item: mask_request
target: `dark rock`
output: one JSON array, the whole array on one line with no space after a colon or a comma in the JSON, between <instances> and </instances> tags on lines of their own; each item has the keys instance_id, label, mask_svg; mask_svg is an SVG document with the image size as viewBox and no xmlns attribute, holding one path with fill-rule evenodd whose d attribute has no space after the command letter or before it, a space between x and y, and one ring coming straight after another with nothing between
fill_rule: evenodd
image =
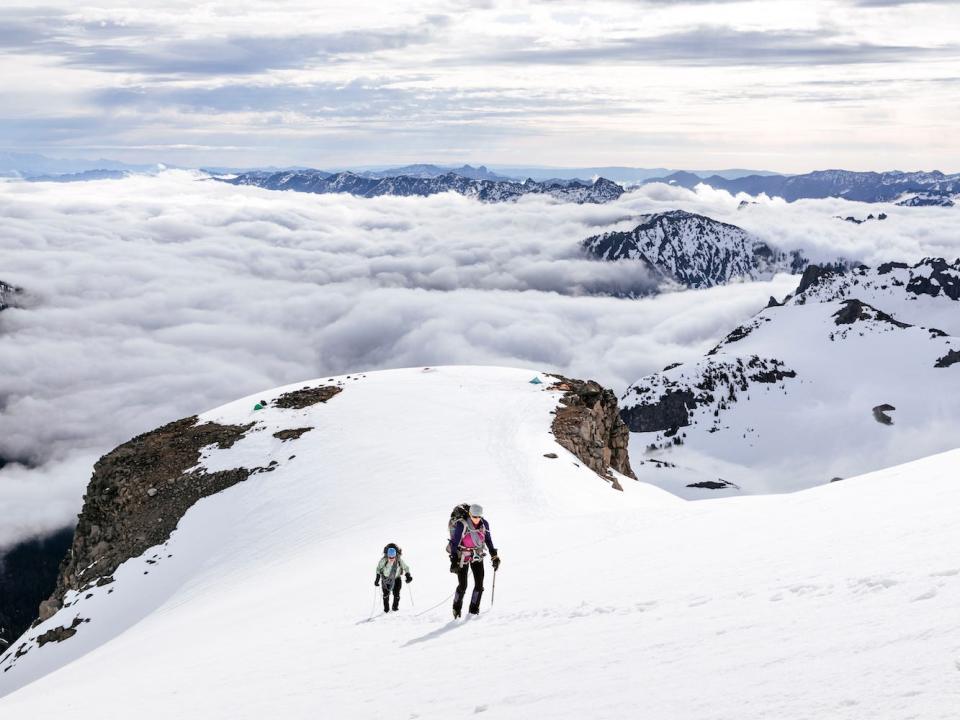
<instances>
[{"instance_id":1,"label":"dark rock","mask_svg":"<svg viewBox=\"0 0 960 720\"><path fill-rule=\"evenodd\" d=\"M631 432L642 432L663 431L675 427L684 427L689 425L689 411L697 406L692 390L670 390L663 394L656 402L640 404L621 410L621 416Z\"/></svg>"},{"instance_id":2,"label":"dark rock","mask_svg":"<svg viewBox=\"0 0 960 720\"><path fill-rule=\"evenodd\" d=\"M16 297L22 293L21 289L0 281L0 311L16 305Z\"/></svg>"},{"instance_id":3,"label":"dark rock","mask_svg":"<svg viewBox=\"0 0 960 720\"><path fill-rule=\"evenodd\" d=\"M547 458L553 459L557 459L558 457L559 456L555 453L545 453L543 456Z\"/></svg>"},{"instance_id":4,"label":"dark rock","mask_svg":"<svg viewBox=\"0 0 960 720\"><path fill-rule=\"evenodd\" d=\"M768 308L784 306L782 302L777 301L774 296L770 296L767 305L764 307Z\"/></svg>"},{"instance_id":5,"label":"dark rock","mask_svg":"<svg viewBox=\"0 0 960 720\"><path fill-rule=\"evenodd\" d=\"M889 315L868 304L856 299L842 301L844 306L833 315L836 325L851 324L861 321L875 321L888 323L900 328L908 328L912 326L896 320Z\"/></svg>"},{"instance_id":6,"label":"dark rock","mask_svg":"<svg viewBox=\"0 0 960 720\"><path fill-rule=\"evenodd\" d=\"M273 437L286 441L299 439L305 433L314 429L313 427L302 427L304 428L287 429L279 431L273 434Z\"/></svg>"},{"instance_id":7,"label":"dark rock","mask_svg":"<svg viewBox=\"0 0 960 720\"><path fill-rule=\"evenodd\" d=\"M894 406L887 404L881 404L871 409L875 420L882 424L889 425L893 425L894 421L887 413L897 410Z\"/></svg>"},{"instance_id":8,"label":"dark rock","mask_svg":"<svg viewBox=\"0 0 960 720\"><path fill-rule=\"evenodd\" d=\"M839 270L833 266L827 265L808 265L804 271L801 277L800 283L795 293L799 294L818 284L823 280L837 274L842 274L842 270Z\"/></svg>"},{"instance_id":9,"label":"dark rock","mask_svg":"<svg viewBox=\"0 0 960 720\"><path fill-rule=\"evenodd\" d=\"M27 629L36 618L38 605L52 593L56 585L59 566L71 544L74 532L72 527L62 529L45 536L22 541L0 553L0 653Z\"/></svg>"},{"instance_id":10,"label":"dark rock","mask_svg":"<svg viewBox=\"0 0 960 720\"><path fill-rule=\"evenodd\" d=\"M909 267L907 263L899 262L887 262L878 266L877 269L878 274L882 275L890 273L894 269L906 269Z\"/></svg>"},{"instance_id":11,"label":"dark rock","mask_svg":"<svg viewBox=\"0 0 960 720\"><path fill-rule=\"evenodd\" d=\"M252 471L242 467L209 473L202 470L190 470L200 463L201 450L210 444L226 450L243 437L255 424L241 426L223 425L210 422L198 426L196 415L176 421L134 438L102 457L96 464L84 498L84 503L70 551L61 567L54 590L49 599L41 603L40 620L46 620L59 609L68 590L82 591L109 576L124 562L167 540L185 513L197 500L216 493L248 478ZM156 497L148 497L148 488L164 488ZM172 486L167 481L171 478L177 480Z\"/></svg>"},{"instance_id":12,"label":"dark rock","mask_svg":"<svg viewBox=\"0 0 960 720\"><path fill-rule=\"evenodd\" d=\"M944 368L952 366L953 364L960 363L960 351L956 350L950 350L947 354L937 360L935 364L935 368Z\"/></svg>"},{"instance_id":13,"label":"dark rock","mask_svg":"<svg viewBox=\"0 0 960 720\"><path fill-rule=\"evenodd\" d=\"M551 428L557 442L576 456L588 467L605 479L611 482L614 488L622 490L620 484L610 472L610 467L625 476L637 479L630 465L628 449L629 432L619 414L616 394L593 381L582 381L551 374L558 382L549 388L563 391Z\"/></svg>"},{"instance_id":14,"label":"dark rock","mask_svg":"<svg viewBox=\"0 0 960 720\"><path fill-rule=\"evenodd\" d=\"M75 635L77 631L76 628L84 622L89 622L89 619L83 619L78 616L74 619L69 627L59 626L48 631L38 636L36 640L39 648L50 642L61 642Z\"/></svg>"},{"instance_id":15,"label":"dark rock","mask_svg":"<svg viewBox=\"0 0 960 720\"><path fill-rule=\"evenodd\" d=\"M719 478L717 481L703 481L689 484L685 487L692 488L697 488L715 490L729 488L731 487L738 490L741 488L737 485Z\"/></svg>"},{"instance_id":16,"label":"dark rock","mask_svg":"<svg viewBox=\"0 0 960 720\"><path fill-rule=\"evenodd\" d=\"M284 409L300 409L320 403L324 403L343 390L338 386L320 386L318 387L305 387L301 389L282 394L276 401L274 406Z\"/></svg>"}]
</instances>

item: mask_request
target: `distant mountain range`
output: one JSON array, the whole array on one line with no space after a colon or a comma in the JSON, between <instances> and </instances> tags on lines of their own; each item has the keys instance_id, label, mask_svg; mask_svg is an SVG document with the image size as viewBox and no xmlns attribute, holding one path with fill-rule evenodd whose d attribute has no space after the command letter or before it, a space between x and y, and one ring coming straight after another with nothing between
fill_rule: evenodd
<instances>
[{"instance_id":1,"label":"distant mountain range","mask_svg":"<svg viewBox=\"0 0 960 720\"><path fill-rule=\"evenodd\" d=\"M249 185L272 190L288 190L321 194L346 193L360 197L397 196L427 196L450 191L486 202L512 201L529 194L548 195L559 200L578 203L604 203L619 198L625 190L619 185L601 177L589 184L576 181L560 181L549 183L540 183L530 180L523 182L500 180L475 179L451 172L438 176L408 176L368 177L351 172L329 173L318 170L280 172L251 172L218 180L236 185Z\"/></svg>"},{"instance_id":2,"label":"distant mountain range","mask_svg":"<svg viewBox=\"0 0 960 720\"><path fill-rule=\"evenodd\" d=\"M44 175L48 179L70 175L78 175L73 180L92 179L100 179L95 176L81 177L79 175L91 172L117 171L136 172L157 172L158 164L132 164L100 158L93 160L52 158L34 153L0 152L0 177L25 178L38 178Z\"/></svg>"},{"instance_id":3,"label":"distant mountain range","mask_svg":"<svg viewBox=\"0 0 960 720\"><path fill-rule=\"evenodd\" d=\"M689 172L678 172L661 177L646 180L644 184L660 182L692 189L698 185L703 184L735 194L741 192L753 195L765 194L771 197L781 197L790 202L802 199L837 198L863 202L890 202L900 200L903 205L953 205L953 195L960 195L960 174L946 175L940 171L924 172L854 172L842 170L823 170L800 175L753 175L732 179L714 175L705 178Z\"/></svg>"},{"instance_id":4,"label":"distant mountain range","mask_svg":"<svg viewBox=\"0 0 960 720\"><path fill-rule=\"evenodd\" d=\"M653 277L693 288L703 288L726 284L736 278L757 279L770 277L777 272L800 273L809 263L799 251L785 252L777 251L739 227L686 211L676 210L640 216L638 225L633 230L608 232L588 238L581 243L586 252L596 258L609 261L633 261L645 264Z\"/></svg>"}]
</instances>

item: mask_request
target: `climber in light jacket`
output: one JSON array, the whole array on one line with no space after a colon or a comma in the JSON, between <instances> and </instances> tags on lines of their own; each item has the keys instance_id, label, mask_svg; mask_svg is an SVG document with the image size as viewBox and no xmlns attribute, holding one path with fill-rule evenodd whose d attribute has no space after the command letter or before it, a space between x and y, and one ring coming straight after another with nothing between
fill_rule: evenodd
<instances>
[{"instance_id":1,"label":"climber in light jacket","mask_svg":"<svg viewBox=\"0 0 960 720\"><path fill-rule=\"evenodd\" d=\"M395 543L389 543L384 549L384 553L377 565L375 585L380 585L382 589L384 613L391 611L390 599L391 591L393 595L392 610L396 612L399 608L400 594L404 577L409 584L413 580L409 566L401 557L402 551Z\"/></svg>"}]
</instances>

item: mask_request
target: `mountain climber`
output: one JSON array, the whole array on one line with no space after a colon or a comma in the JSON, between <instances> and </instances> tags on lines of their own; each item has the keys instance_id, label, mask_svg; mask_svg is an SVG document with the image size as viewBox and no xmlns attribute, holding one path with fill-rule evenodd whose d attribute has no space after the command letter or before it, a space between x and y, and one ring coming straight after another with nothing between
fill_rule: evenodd
<instances>
[{"instance_id":1,"label":"mountain climber","mask_svg":"<svg viewBox=\"0 0 960 720\"><path fill-rule=\"evenodd\" d=\"M488 521L483 516L483 508L478 504L471 504L467 516L456 520L451 529L450 550L450 573L457 573L458 583L453 602L453 614L455 618L460 617L468 580L468 571L473 571L474 587L468 610L472 614L478 614L481 597L483 592L485 547L489 548L494 572L498 570L500 563L498 552L494 546Z\"/></svg>"},{"instance_id":2,"label":"mountain climber","mask_svg":"<svg viewBox=\"0 0 960 720\"><path fill-rule=\"evenodd\" d=\"M401 558L402 550L394 543L389 543L384 548L383 555L377 565L375 584L382 587L384 613L391 610L389 599L391 591L393 595L392 610L396 612L399 608L400 592L404 578L408 584L413 580L408 564Z\"/></svg>"}]
</instances>

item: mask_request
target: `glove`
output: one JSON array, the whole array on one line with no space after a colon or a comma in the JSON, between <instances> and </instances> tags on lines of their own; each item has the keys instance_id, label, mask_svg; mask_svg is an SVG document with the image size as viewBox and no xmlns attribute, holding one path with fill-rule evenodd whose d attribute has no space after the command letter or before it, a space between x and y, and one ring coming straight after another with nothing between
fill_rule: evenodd
<instances>
[{"instance_id":1,"label":"glove","mask_svg":"<svg viewBox=\"0 0 960 720\"><path fill-rule=\"evenodd\" d=\"M499 568L500 564L500 559L498 555L493 555L491 559L493 568L494 568L495 573Z\"/></svg>"},{"instance_id":2,"label":"glove","mask_svg":"<svg viewBox=\"0 0 960 720\"><path fill-rule=\"evenodd\" d=\"M450 572L453 573L457 573L459 569L459 564L456 559L451 559Z\"/></svg>"},{"instance_id":3,"label":"glove","mask_svg":"<svg viewBox=\"0 0 960 720\"><path fill-rule=\"evenodd\" d=\"M413 579L411 574L409 573L408 572L405 576L405 579L408 584L411 583Z\"/></svg>"},{"instance_id":4,"label":"glove","mask_svg":"<svg viewBox=\"0 0 960 720\"><path fill-rule=\"evenodd\" d=\"M379 573L376 577L375 582L375 586L379 586L380 582L380 576Z\"/></svg>"}]
</instances>

